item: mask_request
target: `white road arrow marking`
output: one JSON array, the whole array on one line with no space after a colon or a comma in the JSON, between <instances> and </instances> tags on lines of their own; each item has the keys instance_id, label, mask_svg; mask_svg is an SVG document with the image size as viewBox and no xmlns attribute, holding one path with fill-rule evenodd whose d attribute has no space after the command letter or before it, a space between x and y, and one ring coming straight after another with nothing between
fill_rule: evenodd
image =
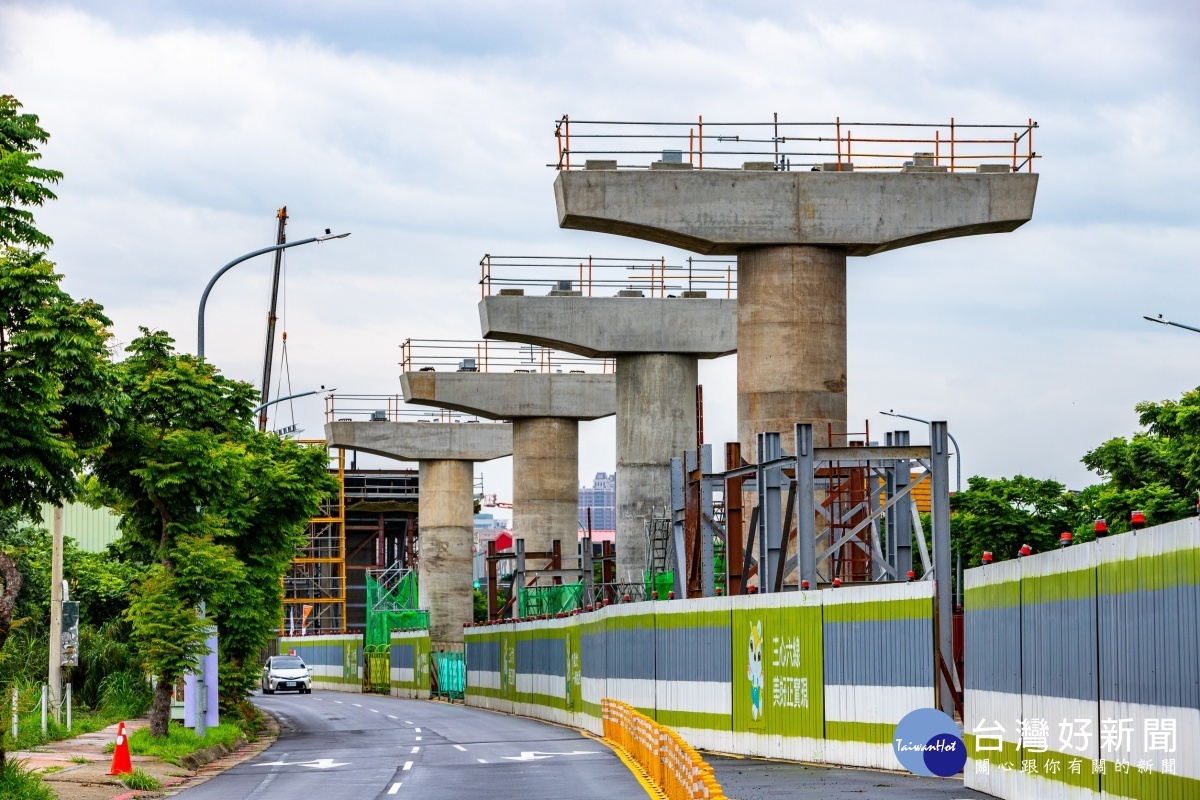
<instances>
[{"instance_id":1,"label":"white road arrow marking","mask_svg":"<svg viewBox=\"0 0 1200 800\"><path fill-rule=\"evenodd\" d=\"M597 754L597 751L548 752L534 751L523 751L519 757L502 757L506 760L523 761L528 761L546 759L555 756L567 756L580 755Z\"/></svg>"},{"instance_id":2,"label":"white road arrow marking","mask_svg":"<svg viewBox=\"0 0 1200 800\"><path fill-rule=\"evenodd\" d=\"M272 762L259 762L249 766L300 766L318 769L328 769L336 767L349 765L350 762L337 762L329 758L324 758L315 760L296 762L288 762L283 760Z\"/></svg>"}]
</instances>

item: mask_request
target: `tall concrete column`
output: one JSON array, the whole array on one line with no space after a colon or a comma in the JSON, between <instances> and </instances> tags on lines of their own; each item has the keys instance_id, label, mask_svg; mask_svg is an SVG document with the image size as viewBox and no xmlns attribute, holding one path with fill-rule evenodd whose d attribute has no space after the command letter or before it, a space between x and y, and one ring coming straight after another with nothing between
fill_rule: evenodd
<instances>
[{"instance_id":1,"label":"tall concrete column","mask_svg":"<svg viewBox=\"0 0 1200 800\"><path fill-rule=\"evenodd\" d=\"M799 245L745 247L738 252L738 436L744 453L753 458L756 434L765 431L789 432L797 421L812 422L816 447L830 446L828 434L830 425L835 434L846 433L847 410L846 252L839 248Z\"/></svg>"},{"instance_id":2,"label":"tall concrete column","mask_svg":"<svg viewBox=\"0 0 1200 800\"><path fill-rule=\"evenodd\" d=\"M473 462L453 460L421 460L419 464L419 551L418 574L420 608L438 612L430 614L430 636L433 643L459 643L463 641L463 625L473 620L473 581L472 558L473 528Z\"/></svg>"},{"instance_id":3,"label":"tall concrete column","mask_svg":"<svg viewBox=\"0 0 1200 800\"><path fill-rule=\"evenodd\" d=\"M513 533L524 541L526 551L549 552L554 538L559 540L564 553L574 553L578 523L578 419L558 417L533 417L513 420ZM544 567L543 563L530 562L528 567Z\"/></svg>"},{"instance_id":4,"label":"tall concrete column","mask_svg":"<svg viewBox=\"0 0 1200 800\"><path fill-rule=\"evenodd\" d=\"M670 459L696 447L697 424L695 399L698 369L697 356L674 354L617 355L616 384L617 410L616 459L618 467L616 486L616 534L617 580L623 582L641 581L648 557L644 523L656 510L662 515L670 497Z\"/></svg>"},{"instance_id":5,"label":"tall concrete column","mask_svg":"<svg viewBox=\"0 0 1200 800\"><path fill-rule=\"evenodd\" d=\"M358 422L349 420L326 423L325 434L329 446L419 463L418 550L418 605L430 612L431 640L437 644L462 644L463 624L473 619L473 578L472 559L474 492L473 463L512 455L512 425L503 424L481 424L394 422Z\"/></svg>"}]
</instances>

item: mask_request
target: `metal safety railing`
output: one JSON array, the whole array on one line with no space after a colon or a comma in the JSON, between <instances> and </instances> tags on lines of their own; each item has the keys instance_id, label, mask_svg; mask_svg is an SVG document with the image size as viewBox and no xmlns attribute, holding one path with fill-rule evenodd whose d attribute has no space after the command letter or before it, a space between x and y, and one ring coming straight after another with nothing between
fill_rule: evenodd
<instances>
[{"instance_id":1,"label":"metal safety railing","mask_svg":"<svg viewBox=\"0 0 1200 800\"><path fill-rule=\"evenodd\" d=\"M737 275L736 259L691 257L680 263L668 263L665 258L628 258L600 257L504 256L485 254L480 261L480 278L481 296L531 291L564 296L604 296L619 292L632 293L641 292L643 296L656 297L677 296L685 291L689 297L702 292L730 298L736 296Z\"/></svg>"},{"instance_id":2,"label":"metal safety railing","mask_svg":"<svg viewBox=\"0 0 1200 800\"><path fill-rule=\"evenodd\" d=\"M366 421L414 422L418 421L439 422L455 422L478 421L477 417L453 411L408 405L401 395L329 395L325 397L325 422L342 421Z\"/></svg>"},{"instance_id":3,"label":"metal safety railing","mask_svg":"<svg viewBox=\"0 0 1200 800\"><path fill-rule=\"evenodd\" d=\"M655 787L669 800L723 800L725 796L710 766L677 732L640 713L628 704L607 698L601 698L601 706L604 740L615 746L636 763Z\"/></svg>"},{"instance_id":4,"label":"metal safety railing","mask_svg":"<svg viewBox=\"0 0 1200 800\"><path fill-rule=\"evenodd\" d=\"M614 169L755 169L776 170L809 169L829 170L958 171L1024 171L1033 171L1033 161L1041 156L1033 148L1033 134L1039 124L1031 119L1022 123L1000 124L961 123L952 118L947 122L927 123L849 122L837 117L833 122L786 122L776 113L770 122L705 122L702 116L687 122L573 120L564 114L554 125L558 159L548 166L561 170L587 168Z\"/></svg>"},{"instance_id":5,"label":"metal safety railing","mask_svg":"<svg viewBox=\"0 0 1200 800\"><path fill-rule=\"evenodd\" d=\"M402 358L401 367L403 372L449 369L459 372L523 372L546 373L573 372L606 373L615 371L615 359L594 359L554 350L543 346L507 342L439 339L407 339L401 345Z\"/></svg>"}]
</instances>

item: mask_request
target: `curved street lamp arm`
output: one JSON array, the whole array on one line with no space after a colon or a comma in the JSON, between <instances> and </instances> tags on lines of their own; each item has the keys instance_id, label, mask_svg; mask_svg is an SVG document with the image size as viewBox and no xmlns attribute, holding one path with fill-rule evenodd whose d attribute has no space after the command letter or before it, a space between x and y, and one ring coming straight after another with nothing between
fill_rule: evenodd
<instances>
[{"instance_id":1,"label":"curved street lamp arm","mask_svg":"<svg viewBox=\"0 0 1200 800\"><path fill-rule=\"evenodd\" d=\"M961 453L957 441L947 429L947 435L954 447L956 458L956 492L962 492L961 479ZM906 419L924 424L930 424L929 421L911 416L902 414L892 411L881 411L880 413L883 415Z\"/></svg>"},{"instance_id":2,"label":"curved street lamp arm","mask_svg":"<svg viewBox=\"0 0 1200 800\"><path fill-rule=\"evenodd\" d=\"M219 278L233 267L242 262L263 254L315 242L322 242L330 239L345 238L349 233L332 235L328 234L321 236L313 237L264 248L245 254L231 261L224 266L214 275L205 288L200 301L198 313L197 357L203 358L205 354L205 310L208 297L213 287Z\"/></svg>"},{"instance_id":3,"label":"curved street lamp arm","mask_svg":"<svg viewBox=\"0 0 1200 800\"><path fill-rule=\"evenodd\" d=\"M311 390L273 399L254 408L251 413L255 414L272 405L289 400L325 392L337 391L335 389L323 389Z\"/></svg>"}]
</instances>

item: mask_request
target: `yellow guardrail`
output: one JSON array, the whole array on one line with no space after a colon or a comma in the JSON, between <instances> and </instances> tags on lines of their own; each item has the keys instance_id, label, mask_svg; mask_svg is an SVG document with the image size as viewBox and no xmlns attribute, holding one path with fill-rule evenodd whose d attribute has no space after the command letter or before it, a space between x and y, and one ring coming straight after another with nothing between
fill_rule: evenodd
<instances>
[{"instance_id":1,"label":"yellow guardrail","mask_svg":"<svg viewBox=\"0 0 1200 800\"><path fill-rule=\"evenodd\" d=\"M604 698L601 702L604 737L611 744L625 752L645 773L647 777L668 800L725 800L725 795L716 780L712 769L690 745L675 731L654 721L623 702Z\"/></svg>"}]
</instances>

